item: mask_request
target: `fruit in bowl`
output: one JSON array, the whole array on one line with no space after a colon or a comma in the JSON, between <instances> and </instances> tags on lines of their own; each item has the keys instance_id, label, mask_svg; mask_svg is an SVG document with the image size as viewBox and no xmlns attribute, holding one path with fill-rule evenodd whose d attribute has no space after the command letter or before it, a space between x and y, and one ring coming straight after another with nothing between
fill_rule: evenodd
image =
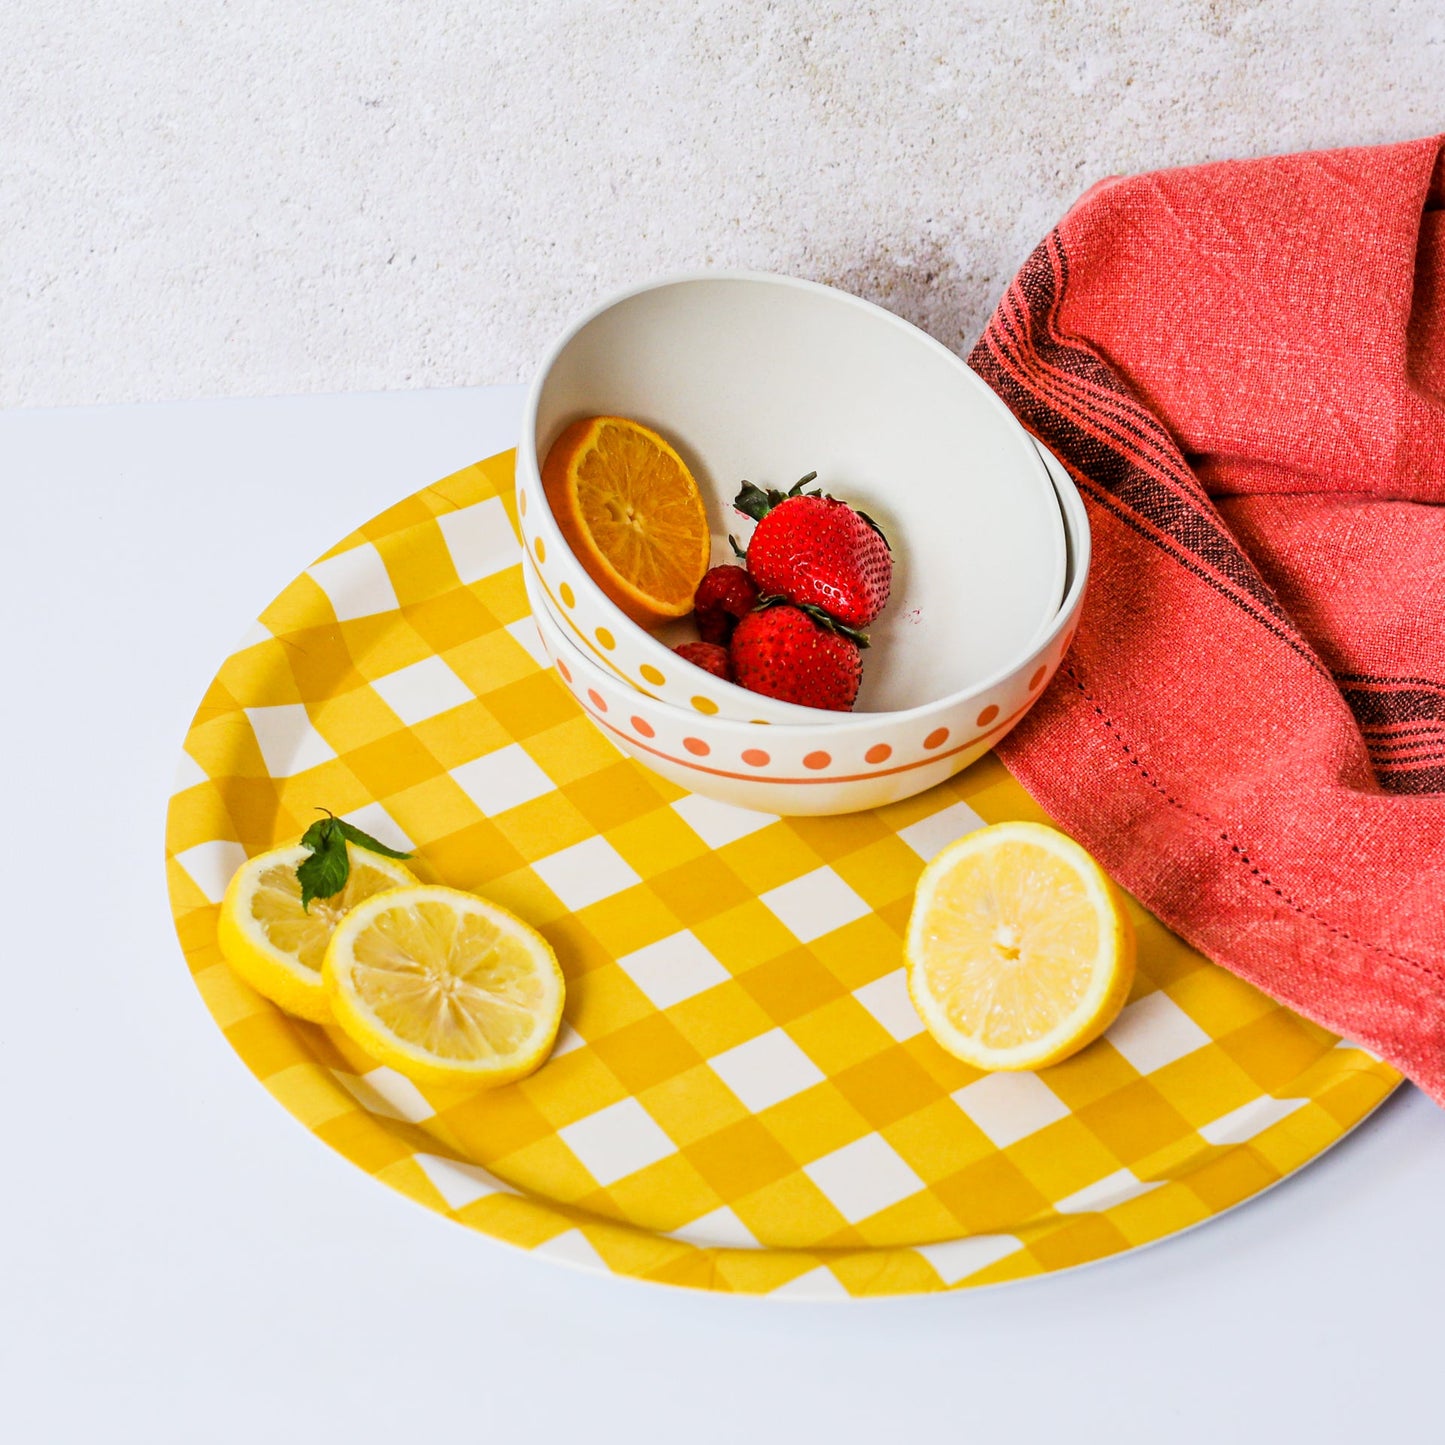
<instances>
[{"instance_id":1,"label":"fruit in bowl","mask_svg":"<svg viewBox=\"0 0 1445 1445\"><path fill-rule=\"evenodd\" d=\"M745 551L729 538L745 566L723 565L708 570L694 596L694 618L702 642L676 646L677 655L749 690L792 705L834 711L852 711L862 678L861 648L868 646L867 635L857 630L875 620L887 603L892 581L893 553L880 527L866 514L820 491L804 491L817 477L816 471L803 477L786 493L744 481L733 506L758 524ZM727 666L722 666L714 644L728 643Z\"/></svg>"},{"instance_id":2,"label":"fruit in bowl","mask_svg":"<svg viewBox=\"0 0 1445 1445\"><path fill-rule=\"evenodd\" d=\"M692 613L699 639L673 647L678 656L721 680L795 706L851 712L858 694L866 636L859 629L876 619L890 596L893 562L891 548L880 527L866 514L810 486L818 473L808 473L786 493L744 481L733 506L758 524L745 552L732 542L745 564L707 568L710 529L699 489L684 461L662 434L625 417L598 416L572 422L551 446L541 470L545 492L561 531L589 575L632 620L649 629Z\"/></svg>"},{"instance_id":3,"label":"fruit in bowl","mask_svg":"<svg viewBox=\"0 0 1445 1445\"><path fill-rule=\"evenodd\" d=\"M1069 566L1064 601L1047 626L1010 666L981 685L907 709L842 713L797 707L726 684L702 668L684 664L664 641L636 627L630 631L656 648L651 654L624 654L631 637L607 614L586 614L576 571L554 537L533 523L545 506L539 492L523 497L524 583L543 647L578 706L608 738L643 765L687 789L729 804L783 817L854 812L905 799L956 773L981 756L1025 716L1059 666L1079 620L1087 586L1090 552L1089 521L1077 489L1062 465L1043 453L1053 495L1069 533ZM885 667L897 658L940 665L926 628L910 623L888 638L888 621L904 607L896 594L873 633L907 645L873 649ZM598 625L616 629L616 650L592 645ZM726 509L715 486L705 493L715 516ZM744 699L744 710L727 711L732 698Z\"/></svg>"},{"instance_id":4,"label":"fruit in bowl","mask_svg":"<svg viewBox=\"0 0 1445 1445\"><path fill-rule=\"evenodd\" d=\"M847 627L860 630L874 621L882 611L890 595L893 568L892 550L881 528L865 513L820 491L803 490L818 477L816 472L804 476L786 494L744 482L733 506L758 523L746 550L748 572L764 594L780 596L799 606L815 608Z\"/></svg>"},{"instance_id":5,"label":"fruit in bowl","mask_svg":"<svg viewBox=\"0 0 1445 1445\"><path fill-rule=\"evenodd\" d=\"M608 598L641 627L652 628L692 612L695 593L708 567L711 543L707 515L698 486L685 462L668 441L652 429L622 417L599 416L582 419L565 428L547 454L542 471L543 486L557 524L576 558Z\"/></svg>"},{"instance_id":6,"label":"fruit in bowl","mask_svg":"<svg viewBox=\"0 0 1445 1445\"><path fill-rule=\"evenodd\" d=\"M862 664L858 640L824 624L806 611L779 598L770 598L740 621L733 634L729 650L733 680L749 690L801 706L833 711L851 711L861 682Z\"/></svg>"},{"instance_id":7,"label":"fruit in bowl","mask_svg":"<svg viewBox=\"0 0 1445 1445\"><path fill-rule=\"evenodd\" d=\"M1049 474L1071 537L1070 569L1065 603L1052 622L1012 667L983 687L905 711L844 713L798 708L732 687L726 692L755 701L755 712L732 716L688 703L688 695L724 685L701 668L684 667L674 653L658 643L670 683L691 673L680 703L635 686L624 671L608 664L612 654L592 648L550 603L530 536L522 576L543 647L578 706L609 739L643 765L683 787L722 802L776 816L840 814L881 806L917 794L968 766L1025 716L1060 664L1078 621L1087 585L1090 534L1083 503L1067 472L1049 457ZM769 705L781 710L769 727L753 724Z\"/></svg>"},{"instance_id":8,"label":"fruit in bowl","mask_svg":"<svg viewBox=\"0 0 1445 1445\"><path fill-rule=\"evenodd\" d=\"M710 569L700 583L694 597L694 617L701 642L727 644L738 622L754 608L760 594L759 586L746 569L736 565L719 565Z\"/></svg>"},{"instance_id":9,"label":"fruit in bowl","mask_svg":"<svg viewBox=\"0 0 1445 1445\"><path fill-rule=\"evenodd\" d=\"M542 486L542 463L561 434L586 416L628 417L660 433L688 465L712 522L711 563L732 563L727 538L741 478L786 490L800 474L817 468L823 489L877 519L896 550L888 604L873 624L854 714L888 715L978 694L1014 667L1048 628L1065 592L1066 542L1056 499L1032 442L998 397L954 353L895 316L839 291L790 278L713 272L643 285L604 302L561 335L538 370L524 407L517 459L521 531L542 583L542 599L572 640L639 691L706 715L807 726L813 711L742 688L682 662L672 648L700 637L684 616L652 628L639 626L604 593L565 539Z\"/></svg>"}]
</instances>

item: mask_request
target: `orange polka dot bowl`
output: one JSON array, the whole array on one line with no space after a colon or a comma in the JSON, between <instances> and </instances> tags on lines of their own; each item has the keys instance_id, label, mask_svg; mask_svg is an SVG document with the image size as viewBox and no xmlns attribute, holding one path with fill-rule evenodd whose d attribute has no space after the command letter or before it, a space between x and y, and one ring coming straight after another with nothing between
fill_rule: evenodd
<instances>
[{"instance_id":1,"label":"orange polka dot bowl","mask_svg":"<svg viewBox=\"0 0 1445 1445\"><path fill-rule=\"evenodd\" d=\"M579 644L544 605L537 569L528 556L522 570L542 645L564 684L594 723L623 751L681 787L732 805L782 816L848 813L870 809L913 795L950 777L987 752L1028 711L1060 665L1077 623L1087 576L1089 540L1084 508L1066 472L1047 458L1070 535L1068 587L1064 603L1019 664L967 693L914 709L885 713L827 713L802 708L803 723L756 723L707 713L638 691Z\"/></svg>"},{"instance_id":2,"label":"orange polka dot bowl","mask_svg":"<svg viewBox=\"0 0 1445 1445\"><path fill-rule=\"evenodd\" d=\"M825 490L862 508L878 521L893 546L894 570L890 603L872 625L857 714L917 713L941 700L969 698L1028 656L1055 619L1065 593L1068 543L1049 477L1028 435L995 394L954 353L890 312L831 288L780 276L708 271L642 286L604 304L569 330L542 365L525 403L516 461L523 542L541 585L541 603L573 644L635 690L704 716L802 726L818 725L817 713L752 693L681 662L671 648L697 636L688 618L652 633L631 621L602 591L572 552L552 514L540 478L540 465L559 433L582 416L624 415L659 431L680 453L699 485L710 521L713 564L734 561L728 534L746 540L752 524L731 506L742 480L784 489L812 470Z\"/></svg>"}]
</instances>

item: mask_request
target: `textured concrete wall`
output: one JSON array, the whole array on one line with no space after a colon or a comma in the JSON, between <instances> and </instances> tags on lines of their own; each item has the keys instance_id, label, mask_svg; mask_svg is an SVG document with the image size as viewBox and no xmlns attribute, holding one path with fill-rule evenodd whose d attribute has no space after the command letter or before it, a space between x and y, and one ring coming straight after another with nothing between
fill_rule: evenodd
<instances>
[{"instance_id":1,"label":"textured concrete wall","mask_svg":"<svg viewBox=\"0 0 1445 1445\"><path fill-rule=\"evenodd\" d=\"M885 303L957 347L971 340L1010 274L1073 197L1100 175L1229 156L1402 138L1445 128L1445 9L1437 1L1133 0L1089 4L1055 0L882 0L876 4L536 0L523 4L296 0L6 0L0 14L0 404L52 404L186 396L430 386L524 379L559 324L609 290L657 273L712 264L774 269L829 281Z\"/></svg>"}]
</instances>

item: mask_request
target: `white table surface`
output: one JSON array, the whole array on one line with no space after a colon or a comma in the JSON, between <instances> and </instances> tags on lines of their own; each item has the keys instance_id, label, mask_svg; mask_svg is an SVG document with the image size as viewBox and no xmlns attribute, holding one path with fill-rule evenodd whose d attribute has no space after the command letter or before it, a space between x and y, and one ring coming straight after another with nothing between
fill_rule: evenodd
<instances>
[{"instance_id":1,"label":"white table surface","mask_svg":"<svg viewBox=\"0 0 1445 1445\"><path fill-rule=\"evenodd\" d=\"M0 1076L12 1114L0 1185L0 1438L30 1442L263 1442L527 1440L844 1441L883 1440L1278 1441L1439 1438L1440 1301L1445 1285L1445 1116L1414 1089L1403 1090L1334 1152L1259 1200L1179 1239L1070 1274L987 1291L870 1303L792 1304L694 1294L572 1272L467 1232L380 1185L320 1144L275 1104L225 1043L188 978L165 901L161 828L174 765L189 719L215 669L258 610L317 553L395 499L514 442L520 388L0 413L0 577L6 656L0 738L8 768L0 824L5 908Z\"/></svg>"}]
</instances>

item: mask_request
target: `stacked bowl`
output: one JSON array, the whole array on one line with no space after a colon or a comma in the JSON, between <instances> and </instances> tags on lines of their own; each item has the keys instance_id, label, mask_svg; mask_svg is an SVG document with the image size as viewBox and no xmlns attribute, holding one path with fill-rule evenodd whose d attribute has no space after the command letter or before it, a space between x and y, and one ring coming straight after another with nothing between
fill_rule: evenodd
<instances>
[{"instance_id":1,"label":"stacked bowl","mask_svg":"<svg viewBox=\"0 0 1445 1445\"><path fill-rule=\"evenodd\" d=\"M1066 471L1031 439L992 391L952 352L888 311L826 286L763 274L709 272L642 286L604 304L568 331L545 361L526 401L517 467L527 589L545 651L582 708L626 753L693 792L777 815L844 813L879 806L930 787L979 758L1025 714L1061 662L1077 623L1089 567L1089 531L1083 505ZM742 480L782 489L813 470L828 490L876 518L892 544L894 571L889 605L872 626L857 705L851 714L801 707L744 689L684 660L671 649L693 635L684 621L649 633L611 601L568 547L542 489L541 462L564 427L588 416L623 416L658 431L678 450L699 486L713 531L713 563L733 561L728 535L743 522L731 505Z\"/></svg>"}]
</instances>

